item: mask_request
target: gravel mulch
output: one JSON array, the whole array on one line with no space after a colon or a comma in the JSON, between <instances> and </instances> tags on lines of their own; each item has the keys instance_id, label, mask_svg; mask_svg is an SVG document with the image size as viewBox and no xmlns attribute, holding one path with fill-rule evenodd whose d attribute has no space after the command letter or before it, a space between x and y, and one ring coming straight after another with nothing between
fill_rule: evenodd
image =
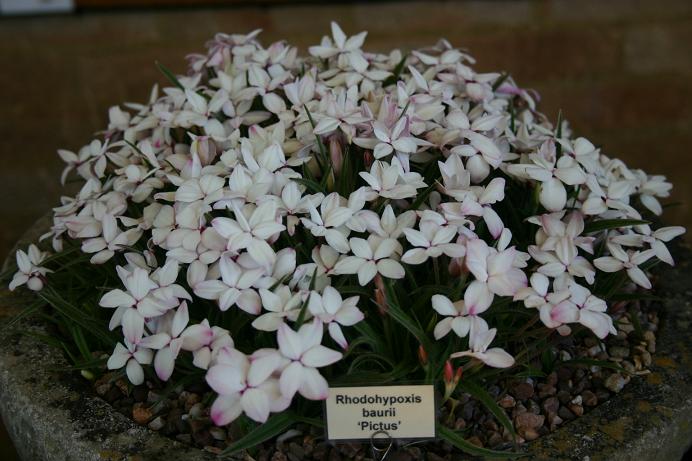
<instances>
[{"instance_id":1,"label":"gravel mulch","mask_svg":"<svg viewBox=\"0 0 692 461\"><path fill-rule=\"evenodd\" d=\"M555 352L560 360L550 373L540 378L504 379L487 388L515 425L519 444L536 439L581 416L619 392L630 380L647 373L656 349L657 313L637 304L626 312L624 304L614 309L618 332L602 343L589 335L576 343L572 336L557 344ZM161 392L150 383L132 388L122 379L115 379L115 374L107 373L94 383L96 392L123 414L161 434L214 453L219 453L240 436L231 425L227 428L215 427L209 419L209 408L214 397L207 387L179 389L170 396L162 399ZM364 460L373 458L366 444L350 443L333 446L325 441L323 430L305 425L299 425L273 441L266 442L241 459L261 461L304 460ZM449 405L442 409L440 419L453 428L464 431L466 439L477 446L496 449L514 447L511 434L477 401L467 394L463 394L452 417ZM399 461L423 459L434 461L463 459L465 455L454 452L449 444L442 442L430 442L425 444L412 444L398 449L387 457L387 461ZM622 371L587 363L594 360L611 362L621 367Z\"/></svg>"}]
</instances>

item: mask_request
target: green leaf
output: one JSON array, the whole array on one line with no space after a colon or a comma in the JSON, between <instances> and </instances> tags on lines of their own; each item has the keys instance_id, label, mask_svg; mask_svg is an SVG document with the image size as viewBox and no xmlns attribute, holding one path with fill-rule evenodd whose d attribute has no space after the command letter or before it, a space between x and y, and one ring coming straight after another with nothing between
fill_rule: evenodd
<instances>
[{"instance_id":1,"label":"green leaf","mask_svg":"<svg viewBox=\"0 0 692 461\"><path fill-rule=\"evenodd\" d=\"M599 220L590 222L585 224L584 231L585 234L611 229L617 228L626 227L637 225L641 225L650 224L650 222L648 221L632 219L608 219L604 220Z\"/></svg>"},{"instance_id":2,"label":"green leaf","mask_svg":"<svg viewBox=\"0 0 692 461\"><path fill-rule=\"evenodd\" d=\"M406 313L400 306L395 292L390 281L385 281L385 287L387 294L388 313L394 320L413 334L421 345L428 351L433 350L433 344L423 330L417 321Z\"/></svg>"},{"instance_id":3,"label":"green leaf","mask_svg":"<svg viewBox=\"0 0 692 461\"><path fill-rule=\"evenodd\" d=\"M426 200L437 184L437 179L435 182L431 183L428 187L418 194L415 201L414 201L409 209L413 210L417 210L420 205Z\"/></svg>"},{"instance_id":4,"label":"green leaf","mask_svg":"<svg viewBox=\"0 0 692 461\"><path fill-rule=\"evenodd\" d=\"M397 83L402 72L406 61L408 57L408 54L405 54L395 68L392 75L386 78L382 83L383 87L386 87Z\"/></svg>"},{"instance_id":5,"label":"green leaf","mask_svg":"<svg viewBox=\"0 0 692 461\"><path fill-rule=\"evenodd\" d=\"M287 430L296 423L299 422L299 418L294 414L290 412L283 412L271 416L265 423L258 426L250 432L240 439L232 444L221 453L220 456L229 456L237 453L243 450L256 446L265 441L279 435Z\"/></svg>"},{"instance_id":6,"label":"green leaf","mask_svg":"<svg viewBox=\"0 0 692 461\"><path fill-rule=\"evenodd\" d=\"M322 193L326 194L326 190L317 182L309 179L303 178L290 178L294 181L306 186L307 188L311 190L315 193Z\"/></svg>"},{"instance_id":7,"label":"green leaf","mask_svg":"<svg viewBox=\"0 0 692 461\"><path fill-rule=\"evenodd\" d=\"M168 69L158 61L155 61L156 66L169 81L180 89L184 91L185 89L174 74Z\"/></svg>"},{"instance_id":8,"label":"green leaf","mask_svg":"<svg viewBox=\"0 0 692 461\"><path fill-rule=\"evenodd\" d=\"M506 81L509 76L508 72L503 72L493 84L492 86L492 90L495 91Z\"/></svg>"},{"instance_id":9,"label":"green leaf","mask_svg":"<svg viewBox=\"0 0 692 461\"><path fill-rule=\"evenodd\" d=\"M482 403L513 436L516 439L516 431L511 421L504 411L486 390L474 382L466 380L462 380L459 385L460 388Z\"/></svg>"},{"instance_id":10,"label":"green leaf","mask_svg":"<svg viewBox=\"0 0 692 461\"><path fill-rule=\"evenodd\" d=\"M441 438L457 448L470 455L496 459L514 459L528 455L522 453L508 452L487 449L479 447L469 442L457 433L451 429L439 424L437 426L437 435Z\"/></svg>"}]
</instances>

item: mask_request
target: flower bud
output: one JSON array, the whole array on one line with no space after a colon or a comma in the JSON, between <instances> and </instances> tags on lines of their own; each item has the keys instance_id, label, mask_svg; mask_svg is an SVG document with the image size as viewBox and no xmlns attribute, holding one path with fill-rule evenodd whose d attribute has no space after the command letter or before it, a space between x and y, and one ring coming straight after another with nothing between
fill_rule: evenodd
<instances>
[{"instance_id":1,"label":"flower bud","mask_svg":"<svg viewBox=\"0 0 692 461\"><path fill-rule=\"evenodd\" d=\"M448 360L447 360L444 365L444 381L446 385L452 382L453 380L454 374L453 367L450 361Z\"/></svg>"},{"instance_id":2,"label":"flower bud","mask_svg":"<svg viewBox=\"0 0 692 461\"><path fill-rule=\"evenodd\" d=\"M330 158L332 163L332 168L334 175L338 176L341 171L343 163L343 152L342 139L340 133L336 132L335 134L330 135L328 139L329 149Z\"/></svg>"},{"instance_id":3,"label":"flower bud","mask_svg":"<svg viewBox=\"0 0 692 461\"><path fill-rule=\"evenodd\" d=\"M422 366L426 366L428 363L428 355L423 345L419 345L418 352L418 354L419 360Z\"/></svg>"},{"instance_id":4,"label":"flower bud","mask_svg":"<svg viewBox=\"0 0 692 461\"><path fill-rule=\"evenodd\" d=\"M374 157L373 152L369 150L365 150L363 154L365 168L369 170L374 162Z\"/></svg>"},{"instance_id":5,"label":"flower bud","mask_svg":"<svg viewBox=\"0 0 692 461\"><path fill-rule=\"evenodd\" d=\"M213 163L217 155L217 149L216 144L212 138L208 136L198 136L193 141L190 147L190 151L197 154L203 166L209 165Z\"/></svg>"},{"instance_id":6,"label":"flower bud","mask_svg":"<svg viewBox=\"0 0 692 461\"><path fill-rule=\"evenodd\" d=\"M451 277L454 278L460 277L462 273L462 266L459 258L452 258L448 266L448 270Z\"/></svg>"},{"instance_id":7,"label":"flower bud","mask_svg":"<svg viewBox=\"0 0 692 461\"><path fill-rule=\"evenodd\" d=\"M461 379L463 373L463 369L460 365L455 372L450 361L448 360L444 364L443 376L445 387L444 401L445 400L449 399L454 391L458 385Z\"/></svg>"}]
</instances>

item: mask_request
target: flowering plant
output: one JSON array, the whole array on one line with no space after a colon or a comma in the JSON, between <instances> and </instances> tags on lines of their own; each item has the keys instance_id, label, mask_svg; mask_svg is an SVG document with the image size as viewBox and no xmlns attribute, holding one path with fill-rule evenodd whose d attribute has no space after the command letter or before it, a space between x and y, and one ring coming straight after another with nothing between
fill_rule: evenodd
<instances>
[{"instance_id":1,"label":"flowering plant","mask_svg":"<svg viewBox=\"0 0 692 461\"><path fill-rule=\"evenodd\" d=\"M639 287L651 289L647 271L656 260L674 264L665 243L685 232L682 227L651 228L651 217L663 212L658 199L669 196L671 184L606 156L586 138L572 136L565 121L553 125L536 108L537 94L520 87L506 74L474 72L472 57L443 41L428 49L382 54L361 51L366 32L348 38L335 22L331 32L303 58L285 41L262 47L255 32L245 35L216 34L205 54L189 56L189 74L177 77L160 65L171 86L153 89L149 102L110 108L108 129L78 152L58 151L67 165L61 180L78 175L82 188L54 209L50 255L33 245L17 252L17 271L9 288L25 285L55 308L55 319L73 340L64 346L80 369L97 369L91 350L112 350L106 367L124 372L131 383L204 381L217 395L209 414L216 425L226 425L241 417L261 423L292 406L295 418L307 418L318 408L308 402L327 397L328 384L421 380L437 385L447 399L453 399L460 381L479 382L498 371L524 373L555 337L588 333L602 339L615 331L607 306Z\"/></svg>"}]
</instances>

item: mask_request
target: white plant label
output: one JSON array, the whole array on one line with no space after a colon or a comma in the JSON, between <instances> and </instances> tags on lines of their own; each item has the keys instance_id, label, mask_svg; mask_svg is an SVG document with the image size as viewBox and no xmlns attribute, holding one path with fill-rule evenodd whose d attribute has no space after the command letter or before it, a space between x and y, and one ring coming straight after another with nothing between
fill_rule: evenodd
<instances>
[{"instance_id":1,"label":"white plant label","mask_svg":"<svg viewBox=\"0 0 692 461\"><path fill-rule=\"evenodd\" d=\"M434 387L430 385L397 385L389 386L338 387L330 388L328 397L325 402L327 430L327 438L332 441L347 440L370 440L373 434L385 432L393 439L422 439L435 437L435 406Z\"/></svg>"}]
</instances>

